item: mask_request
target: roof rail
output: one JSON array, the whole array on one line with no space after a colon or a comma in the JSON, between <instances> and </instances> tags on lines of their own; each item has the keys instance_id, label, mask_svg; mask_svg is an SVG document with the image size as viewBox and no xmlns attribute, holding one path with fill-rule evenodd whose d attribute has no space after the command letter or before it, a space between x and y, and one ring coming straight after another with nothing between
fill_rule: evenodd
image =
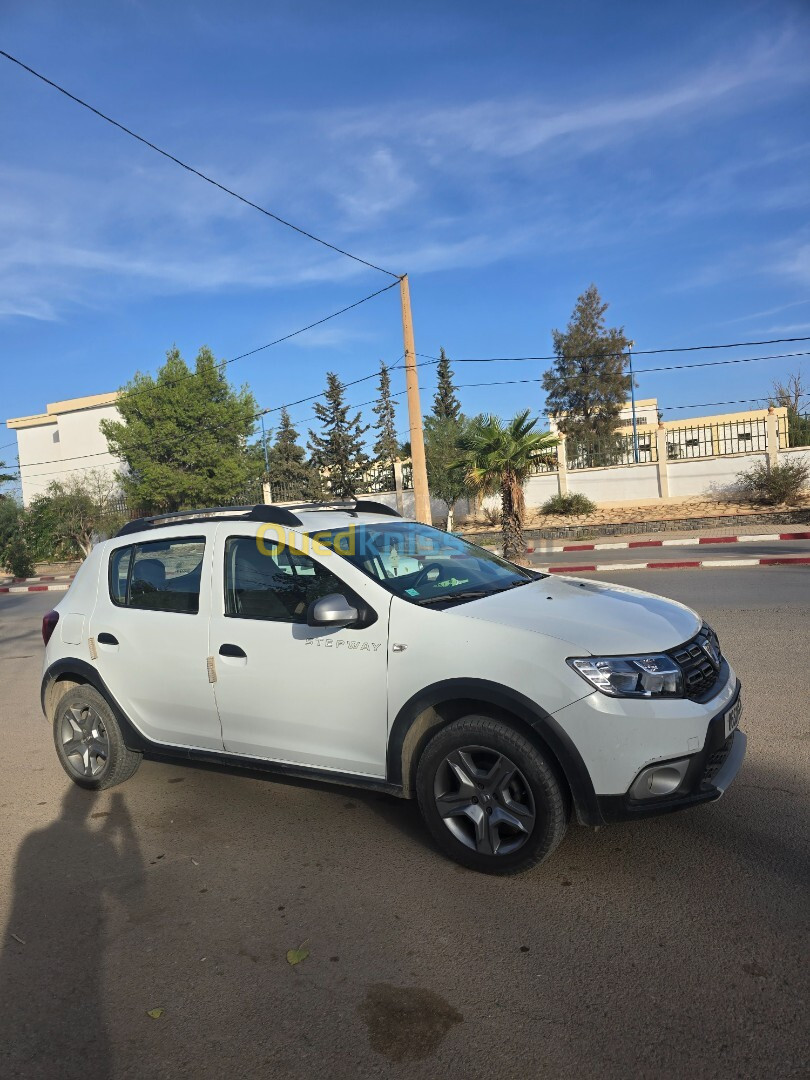
<instances>
[{"instance_id":1,"label":"roof rail","mask_svg":"<svg viewBox=\"0 0 810 1080\"><path fill-rule=\"evenodd\" d=\"M365 513L374 513L401 518L402 516L395 508L381 502L370 500L360 499L355 502L355 511Z\"/></svg>"},{"instance_id":2,"label":"roof rail","mask_svg":"<svg viewBox=\"0 0 810 1080\"><path fill-rule=\"evenodd\" d=\"M290 527L297 527L305 524L294 510L328 510L355 515L359 513L374 513L388 516L401 517L397 510L381 502L359 499L353 505L317 504L297 504L291 508L270 504L266 504L181 510L137 518L128 522L116 533L116 537L161 527L168 524L194 524L199 522L215 520L228 521L232 520L265 522Z\"/></svg>"},{"instance_id":3,"label":"roof rail","mask_svg":"<svg viewBox=\"0 0 810 1080\"><path fill-rule=\"evenodd\" d=\"M182 524L192 524L205 521L222 520L258 521L294 527L302 525L301 519L289 510L270 504L223 507L212 507L200 509L180 510L134 519L126 524L117 532L116 537L149 530L173 523Z\"/></svg>"}]
</instances>

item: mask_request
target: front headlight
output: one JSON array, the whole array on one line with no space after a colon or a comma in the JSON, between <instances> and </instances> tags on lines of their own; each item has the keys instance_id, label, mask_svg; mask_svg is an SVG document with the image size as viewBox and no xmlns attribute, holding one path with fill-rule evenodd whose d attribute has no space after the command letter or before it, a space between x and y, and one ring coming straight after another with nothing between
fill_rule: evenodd
<instances>
[{"instance_id":1,"label":"front headlight","mask_svg":"<svg viewBox=\"0 0 810 1080\"><path fill-rule=\"evenodd\" d=\"M614 697L647 698L661 696L683 696L683 679L681 670L671 658L665 655L654 654L642 656L569 658L567 662L580 675L597 690Z\"/></svg>"}]
</instances>

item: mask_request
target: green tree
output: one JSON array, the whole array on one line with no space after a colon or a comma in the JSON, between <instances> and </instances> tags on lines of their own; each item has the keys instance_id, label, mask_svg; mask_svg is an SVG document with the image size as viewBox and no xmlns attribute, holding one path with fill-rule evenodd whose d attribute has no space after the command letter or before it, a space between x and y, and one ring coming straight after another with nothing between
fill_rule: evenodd
<instances>
[{"instance_id":1,"label":"green tree","mask_svg":"<svg viewBox=\"0 0 810 1080\"><path fill-rule=\"evenodd\" d=\"M455 419L430 415L424 418L424 436L428 483L430 494L441 500L447 507L447 532L453 529L455 504L470 494L472 490L465 465L460 462L460 444L471 423L462 415Z\"/></svg>"},{"instance_id":2,"label":"green tree","mask_svg":"<svg viewBox=\"0 0 810 1080\"><path fill-rule=\"evenodd\" d=\"M622 327L607 329L605 323L605 313L609 305L602 300L596 286L592 284L578 299L565 332L553 331L553 342L556 359L550 369L544 373L542 383L546 396L547 410L569 441L569 458L576 458L581 449L602 444L604 461L591 461L592 451L583 449L589 456L589 463L604 464L618 452L614 431L630 390L630 377L625 371L629 342Z\"/></svg>"},{"instance_id":3,"label":"green tree","mask_svg":"<svg viewBox=\"0 0 810 1080\"><path fill-rule=\"evenodd\" d=\"M461 406L453 379L453 374L450 362L442 346L437 367L437 390L434 397L433 414L437 419L448 419L454 421L458 420L461 414Z\"/></svg>"},{"instance_id":4,"label":"green tree","mask_svg":"<svg viewBox=\"0 0 810 1080\"><path fill-rule=\"evenodd\" d=\"M502 529L505 558L520 562L525 556L525 544L523 536L525 505L523 485L538 462L548 462L557 440L547 432L536 432L537 418L529 419L530 410L524 410L507 423L492 415L476 418L458 443L466 466L467 478L472 487L485 496L500 492L502 508Z\"/></svg>"},{"instance_id":5,"label":"green tree","mask_svg":"<svg viewBox=\"0 0 810 1080\"><path fill-rule=\"evenodd\" d=\"M318 402L314 405L314 411L322 426L320 435L310 430L308 444L311 454L311 463L318 469L327 473L331 495L341 498L354 496L360 475L368 467L369 461L364 449L363 436L369 429L369 425L362 425L360 411L349 418L349 407L344 401L345 388L336 374L329 372L327 376L327 389L324 395L326 404Z\"/></svg>"},{"instance_id":6,"label":"green tree","mask_svg":"<svg viewBox=\"0 0 810 1080\"><path fill-rule=\"evenodd\" d=\"M274 497L280 499L319 499L322 495L322 486L319 474L306 460L306 451L298 442L299 435L291 420L287 408L282 408L279 425L274 442L268 452L270 482Z\"/></svg>"},{"instance_id":7,"label":"green tree","mask_svg":"<svg viewBox=\"0 0 810 1080\"><path fill-rule=\"evenodd\" d=\"M376 461L381 465L389 465L398 457L399 445L396 433L395 406L391 393L390 369L385 363L381 361L378 391L379 397L372 410L377 418L373 426L376 436L373 452Z\"/></svg>"},{"instance_id":8,"label":"green tree","mask_svg":"<svg viewBox=\"0 0 810 1080\"><path fill-rule=\"evenodd\" d=\"M16 475L3 471L8 467L4 461L0 461L0 487L17 479Z\"/></svg>"},{"instance_id":9,"label":"green tree","mask_svg":"<svg viewBox=\"0 0 810 1080\"><path fill-rule=\"evenodd\" d=\"M116 404L122 420L100 422L111 453L124 461L125 468L119 479L131 505L147 511L225 504L241 494L251 473L245 440L252 434L257 405L248 388L233 389L208 347L201 348L195 361L194 378L176 347L172 348L155 378L139 373L122 390Z\"/></svg>"},{"instance_id":10,"label":"green tree","mask_svg":"<svg viewBox=\"0 0 810 1080\"><path fill-rule=\"evenodd\" d=\"M118 505L120 494L117 483L103 470L92 470L86 473L76 473L66 479L52 482L44 494L34 498L28 512L28 529L35 556L42 559L87 557L98 537L106 537L117 531L127 518Z\"/></svg>"},{"instance_id":11,"label":"green tree","mask_svg":"<svg viewBox=\"0 0 810 1080\"><path fill-rule=\"evenodd\" d=\"M12 498L2 497L0 501L0 567L9 570L15 578L23 578L31 576L34 572L34 565L30 547L25 513L20 505Z\"/></svg>"}]
</instances>

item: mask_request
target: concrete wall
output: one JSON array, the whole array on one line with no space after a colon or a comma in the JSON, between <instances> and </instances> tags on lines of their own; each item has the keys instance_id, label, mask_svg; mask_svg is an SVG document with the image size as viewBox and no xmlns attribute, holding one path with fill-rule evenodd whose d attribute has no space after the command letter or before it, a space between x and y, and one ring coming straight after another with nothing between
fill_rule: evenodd
<instances>
[{"instance_id":1,"label":"concrete wall","mask_svg":"<svg viewBox=\"0 0 810 1080\"><path fill-rule=\"evenodd\" d=\"M525 501L527 506L533 508L541 506L550 498L559 493L557 474L556 472L540 474L530 477L524 488Z\"/></svg>"},{"instance_id":2,"label":"concrete wall","mask_svg":"<svg viewBox=\"0 0 810 1080\"><path fill-rule=\"evenodd\" d=\"M657 465L653 464L626 465L606 468L568 471L568 489L570 493L582 493L596 503L632 501L657 498L659 493Z\"/></svg>"},{"instance_id":3,"label":"concrete wall","mask_svg":"<svg viewBox=\"0 0 810 1080\"><path fill-rule=\"evenodd\" d=\"M810 448L799 447L797 448L780 450L778 456L780 463L788 461L802 461L810 468Z\"/></svg>"},{"instance_id":4,"label":"concrete wall","mask_svg":"<svg viewBox=\"0 0 810 1080\"><path fill-rule=\"evenodd\" d=\"M109 454L106 441L99 428L101 419L121 419L113 404L61 413L48 418L48 422L18 428L16 432L21 474L23 502L27 506L35 496L45 493L49 484L70 475L85 476L93 468L112 476L120 466L120 462Z\"/></svg>"},{"instance_id":5,"label":"concrete wall","mask_svg":"<svg viewBox=\"0 0 810 1080\"><path fill-rule=\"evenodd\" d=\"M746 470L756 463L768 460L765 453L750 454L718 457L697 458L667 462L670 495L674 497L706 494L722 490L733 486L739 473ZM780 459L784 452L780 452Z\"/></svg>"}]
</instances>

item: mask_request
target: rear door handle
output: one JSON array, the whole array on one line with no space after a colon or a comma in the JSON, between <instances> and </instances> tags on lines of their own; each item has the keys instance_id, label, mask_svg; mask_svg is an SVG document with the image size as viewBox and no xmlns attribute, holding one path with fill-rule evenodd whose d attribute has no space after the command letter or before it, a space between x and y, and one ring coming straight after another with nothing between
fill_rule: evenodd
<instances>
[{"instance_id":1,"label":"rear door handle","mask_svg":"<svg viewBox=\"0 0 810 1080\"><path fill-rule=\"evenodd\" d=\"M224 657L242 658L246 659L248 654L238 645L226 643L220 646L219 650L219 654Z\"/></svg>"},{"instance_id":2,"label":"rear door handle","mask_svg":"<svg viewBox=\"0 0 810 1080\"><path fill-rule=\"evenodd\" d=\"M107 632L101 632L97 634L96 639L99 644L112 645L118 645L119 643L117 638L113 635Z\"/></svg>"}]
</instances>

